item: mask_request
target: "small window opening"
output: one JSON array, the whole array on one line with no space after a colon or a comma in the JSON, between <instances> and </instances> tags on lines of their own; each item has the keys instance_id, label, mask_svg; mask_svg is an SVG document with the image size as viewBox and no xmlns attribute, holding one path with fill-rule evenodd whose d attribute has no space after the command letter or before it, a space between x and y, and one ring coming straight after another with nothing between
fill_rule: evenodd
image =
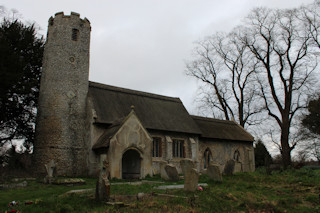
<instances>
[{"instance_id":1,"label":"small window opening","mask_svg":"<svg viewBox=\"0 0 320 213\"><path fill-rule=\"evenodd\" d=\"M174 139L172 145L172 153L173 157L179 158L183 158L185 157L185 153L184 140L180 140Z\"/></svg>"},{"instance_id":2,"label":"small window opening","mask_svg":"<svg viewBox=\"0 0 320 213\"><path fill-rule=\"evenodd\" d=\"M208 168L209 165L212 158L211 153L209 149L210 148L207 148L204 153L204 164L203 165L204 169Z\"/></svg>"},{"instance_id":3,"label":"small window opening","mask_svg":"<svg viewBox=\"0 0 320 213\"><path fill-rule=\"evenodd\" d=\"M73 41L77 41L79 36L79 30L77 29L72 29L72 39Z\"/></svg>"},{"instance_id":4,"label":"small window opening","mask_svg":"<svg viewBox=\"0 0 320 213\"><path fill-rule=\"evenodd\" d=\"M153 139L153 149L152 156L155 157L161 157L162 154L161 139L162 138L156 137L154 138Z\"/></svg>"},{"instance_id":5,"label":"small window opening","mask_svg":"<svg viewBox=\"0 0 320 213\"><path fill-rule=\"evenodd\" d=\"M240 154L239 150L236 150L234 153L234 159L236 162L240 162Z\"/></svg>"}]
</instances>

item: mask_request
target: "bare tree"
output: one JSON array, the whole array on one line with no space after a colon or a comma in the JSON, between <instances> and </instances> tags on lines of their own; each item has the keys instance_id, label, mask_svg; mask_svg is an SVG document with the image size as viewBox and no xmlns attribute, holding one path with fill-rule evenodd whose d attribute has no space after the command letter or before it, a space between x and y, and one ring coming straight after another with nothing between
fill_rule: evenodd
<instances>
[{"instance_id":1,"label":"bare tree","mask_svg":"<svg viewBox=\"0 0 320 213\"><path fill-rule=\"evenodd\" d=\"M197 46L194 50L194 55L196 59L188 63L186 72L187 74L196 78L200 80L206 84L212 89L213 93L212 94L216 97L212 100L211 95L207 96L204 100L213 107L217 109L224 114L225 119L230 120L228 109L229 108L227 100L228 100L226 89L227 88L221 87L222 80L221 75L221 70L219 67L221 66L221 62L216 61L212 58L218 57L210 41L211 38L208 38L197 42Z\"/></svg>"},{"instance_id":2,"label":"bare tree","mask_svg":"<svg viewBox=\"0 0 320 213\"><path fill-rule=\"evenodd\" d=\"M285 168L291 164L291 152L297 144L296 140L290 142L290 132L292 131L294 118L300 111L306 107L307 101L307 94L312 91L311 86L312 75L317 65L317 59L310 46L312 35L303 27L304 25L298 17L298 10L271 10L264 8L256 8L247 18L247 35L244 40L255 58L259 61L259 69L257 69L257 79L260 86L260 94L264 101L264 106L270 117L275 120L280 130L280 142L279 146L283 162Z\"/></svg>"},{"instance_id":3,"label":"bare tree","mask_svg":"<svg viewBox=\"0 0 320 213\"><path fill-rule=\"evenodd\" d=\"M320 1L318 0L316 0L314 3L306 6L302 6L300 9L298 15L297 13L297 18L304 22L306 30L306 31L310 33L311 39L313 41L313 45L314 45L318 48L320 48Z\"/></svg>"},{"instance_id":4,"label":"bare tree","mask_svg":"<svg viewBox=\"0 0 320 213\"><path fill-rule=\"evenodd\" d=\"M257 60L251 57L249 48L240 40L241 34L241 27L227 34L218 33L203 40L198 42L194 52L195 59L187 64L187 68L186 73L191 76L202 81L209 88L202 97L201 100L215 111L222 113L225 119L228 120L235 119L241 126L245 127L246 124L250 125L254 121L253 117L260 111L255 100L257 98L255 85L253 81Z\"/></svg>"}]
</instances>

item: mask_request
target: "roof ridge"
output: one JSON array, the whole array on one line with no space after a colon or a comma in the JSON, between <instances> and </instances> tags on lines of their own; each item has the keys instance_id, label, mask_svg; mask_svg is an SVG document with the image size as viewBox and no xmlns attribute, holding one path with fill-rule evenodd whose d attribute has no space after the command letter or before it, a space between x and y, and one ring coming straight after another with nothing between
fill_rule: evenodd
<instances>
[{"instance_id":1,"label":"roof ridge","mask_svg":"<svg viewBox=\"0 0 320 213\"><path fill-rule=\"evenodd\" d=\"M230 120L225 120L213 118L200 116L194 115L189 115L194 119L202 120L206 121L215 122L223 123L234 124L232 125L238 124L234 121Z\"/></svg>"},{"instance_id":2,"label":"roof ridge","mask_svg":"<svg viewBox=\"0 0 320 213\"><path fill-rule=\"evenodd\" d=\"M108 90L120 92L134 95L147 97L156 99L160 99L170 101L181 103L183 102L179 99L181 98L167 96L151 93L135 90L109 85L104 84L95 82L89 81L89 87L94 87L96 88Z\"/></svg>"}]
</instances>

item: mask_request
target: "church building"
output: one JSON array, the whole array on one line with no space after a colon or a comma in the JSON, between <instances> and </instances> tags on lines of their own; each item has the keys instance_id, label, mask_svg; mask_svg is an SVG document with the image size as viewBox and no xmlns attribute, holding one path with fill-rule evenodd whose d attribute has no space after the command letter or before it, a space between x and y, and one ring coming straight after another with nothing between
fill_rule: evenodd
<instances>
[{"instance_id":1,"label":"church building","mask_svg":"<svg viewBox=\"0 0 320 213\"><path fill-rule=\"evenodd\" d=\"M56 175L75 176L96 176L102 161L107 161L109 166L110 178L142 178L160 173L161 164L174 164L178 170L181 174L180 159L191 159L199 172L204 172L210 163L218 165L222 172L227 161L235 160L235 172L247 172L254 171L253 137L236 122L215 119L190 115L179 98L170 97L107 85L89 81L90 22L86 18L81 19L79 14L72 12L69 17L60 12L49 19L47 40L45 45L40 90L36 131L36 139L34 146L35 173L45 174L45 164L52 160L56 161Z\"/></svg>"}]
</instances>

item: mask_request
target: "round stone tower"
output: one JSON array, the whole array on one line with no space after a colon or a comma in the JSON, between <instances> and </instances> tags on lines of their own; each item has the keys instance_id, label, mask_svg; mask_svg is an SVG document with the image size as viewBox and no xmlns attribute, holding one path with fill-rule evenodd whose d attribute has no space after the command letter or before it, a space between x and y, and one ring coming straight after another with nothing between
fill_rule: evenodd
<instances>
[{"instance_id":1,"label":"round stone tower","mask_svg":"<svg viewBox=\"0 0 320 213\"><path fill-rule=\"evenodd\" d=\"M41 174L45 174L45 165L53 159L56 164L56 174L71 176L85 175L87 170L87 137L86 101L88 90L89 60L90 35L91 29L90 23L86 18L81 19L79 14L72 12L70 16L65 16L62 11L49 19L47 39L45 46L43 62L43 69L41 79L37 121L36 130L36 138L34 146L35 166L36 173Z\"/></svg>"}]
</instances>

